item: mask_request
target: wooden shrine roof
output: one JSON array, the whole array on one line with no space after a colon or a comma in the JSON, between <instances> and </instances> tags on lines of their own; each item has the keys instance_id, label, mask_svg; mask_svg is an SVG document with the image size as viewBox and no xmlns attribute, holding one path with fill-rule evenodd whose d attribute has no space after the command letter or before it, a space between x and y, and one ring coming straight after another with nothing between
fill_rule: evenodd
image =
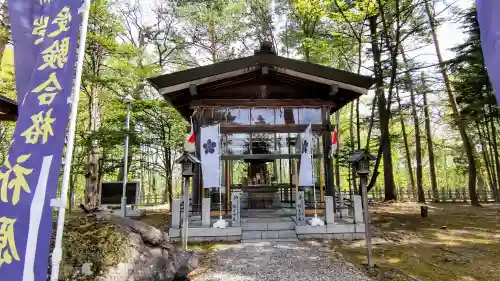
<instances>
[{"instance_id":1,"label":"wooden shrine roof","mask_svg":"<svg viewBox=\"0 0 500 281\"><path fill-rule=\"evenodd\" d=\"M4 96L0 96L0 121L16 121L17 119L18 113L18 109L17 102Z\"/></svg>"},{"instance_id":2,"label":"wooden shrine roof","mask_svg":"<svg viewBox=\"0 0 500 281\"><path fill-rule=\"evenodd\" d=\"M264 42L259 50L252 56L222 62L173 73L165 74L147 79L186 119L193 113L193 106L244 106L248 104L267 106L329 106L333 112L367 92L373 84L373 78L320 65L278 56L274 53L269 42Z\"/></svg>"}]
</instances>

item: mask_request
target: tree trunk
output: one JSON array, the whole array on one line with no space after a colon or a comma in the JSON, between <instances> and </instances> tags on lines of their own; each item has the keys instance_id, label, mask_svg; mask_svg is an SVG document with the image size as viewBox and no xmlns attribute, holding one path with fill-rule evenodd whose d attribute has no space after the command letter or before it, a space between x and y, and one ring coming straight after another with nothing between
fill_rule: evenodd
<instances>
[{"instance_id":1,"label":"tree trunk","mask_svg":"<svg viewBox=\"0 0 500 281\"><path fill-rule=\"evenodd\" d=\"M86 180L85 193L85 206L90 210L98 206L99 200L99 184L100 178L99 173L100 169L99 164L99 156L98 141L94 139L90 139L89 142L90 150L87 159L85 176ZM98 103L97 92L95 88L91 89L91 94L89 102L89 121L88 132L94 132L98 130L100 124L99 119Z\"/></svg>"},{"instance_id":2,"label":"tree trunk","mask_svg":"<svg viewBox=\"0 0 500 281\"><path fill-rule=\"evenodd\" d=\"M410 97L411 101L412 113L415 135L416 171L417 186L418 196L418 202L425 203L425 195L423 187L423 179L422 156L422 151L421 142L420 127L416 104L415 95L413 88L411 85L409 85ZM410 80L406 83L412 84L411 77L408 72L405 78ZM405 56L403 52L403 58L405 65L407 62Z\"/></svg>"},{"instance_id":3,"label":"tree trunk","mask_svg":"<svg viewBox=\"0 0 500 281\"><path fill-rule=\"evenodd\" d=\"M461 117L456 100L455 96L452 90L451 83L447 73L447 68L442 57L439 44L434 17L432 13L429 0L424 0L426 13L428 17L436 53L445 85L451 107L453 111L453 116L459 130L466 154L467 154L469 179L468 186L471 204L475 206L480 206L476 191L476 172L475 155L471 143L467 134L466 127Z\"/></svg>"},{"instance_id":4,"label":"tree trunk","mask_svg":"<svg viewBox=\"0 0 500 281\"><path fill-rule=\"evenodd\" d=\"M500 185L500 159L498 151L498 146L497 137L498 137L495 124L494 123L494 119L491 115L490 120L490 125L492 133L492 144L494 156L496 170L497 182L496 186ZM494 194L496 200L500 199L498 195L499 194Z\"/></svg>"},{"instance_id":5,"label":"tree trunk","mask_svg":"<svg viewBox=\"0 0 500 281\"><path fill-rule=\"evenodd\" d=\"M478 132L479 139L481 142L483 159L487 173L488 179L490 183L490 188L492 192L492 196L494 197L495 201L497 201L497 196L498 194L494 170L495 168L491 165L486 144L484 143L484 139L485 135L481 129L481 125L477 121L476 125Z\"/></svg>"},{"instance_id":6,"label":"tree trunk","mask_svg":"<svg viewBox=\"0 0 500 281\"><path fill-rule=\"evenodd\" d=\"M433 191L434 202L439 202L439 196L437 184L437 180L435 166L435 157L434 153L432 135L430 121L430 112L427 97L427 89L428 88L424 87L423 95L425 126L427 145L428 149L429 165L432 193ZM422 84L425 85L425 82L422 77Z\"/></svg>"},{"instance_id":7,"label":"tree trunk","mask_svg":"<svg viewBox=\"0 0 500 281\"><path fill-rule=\"evenodd\" d=\"M413 171L411 158L411 154L409 149L407 133L406 131L404 119L402 115L400 115L400 122L402 130L403 137L405 148L406 156L406 160L409 176L412 192L413 198L416 198L417 192L415 182L413 175ZM397 87L396 90L396 96L398 104L399 109L400 111L402 110L399 93L399 89Z\"/></svg>"},{"instance_id":8,"label":"tree trunk","mask_svg":"<svg viewBox=\"0 0 500 281\"><path fill-rule=\"evenodd\" d=\"M377 15L376 15L369 18L370 25L371 43L374 60L374 69L375 77L376 93L378 104L381 136L380 137L380 145L382 150L382 154L384 166L384 174L385 200L388 201L397 199L395 188L393 171L391 149L389 134L389 118L387 108L387 101L385 95L383 81L383 73L381 61L381 52L378 43L379 35L377 29Z\"/></svg>"},{"instance_id":9,"label":"tree trunk","mask_svg":"<svg viewBox=\"0 0 500 281\"><path fill-rule=\"evenodd\" d=\"M494 159L494 152L493 150L497 148L494 148L492 142L493 144L492 138L490 132L490 128L489 128L487 120L485 120L484 130L483 133L485 132L485 135L488 142L487 148L489 151L489 153L487 153L489 164L490 162L491 173L493 180L494 183L497 184L496 181L497 178L496 173L496 169L494 165L495 160Z\"/></svg>"}]
</instances>

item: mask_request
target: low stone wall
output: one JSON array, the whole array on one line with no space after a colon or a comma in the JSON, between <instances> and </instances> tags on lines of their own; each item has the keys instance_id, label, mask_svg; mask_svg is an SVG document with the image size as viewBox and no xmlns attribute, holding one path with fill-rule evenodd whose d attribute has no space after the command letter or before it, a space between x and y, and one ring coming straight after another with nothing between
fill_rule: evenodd
<instances>
[{"instance_id":1,"label":"low stone wall","mask_svg":"<svg viewBox=\"0 0 500 281\"><path fill-rule=\"evenodd\" d=\"M297 236L300 240L317 239L331 240L335 239L340 240L345 240L349 241L354 240L361 240L365 238L365 237L364 233L340 233L334 234L330 233L320 234L316 233L318 234L297 234Z\"/></svg>"},{"instance_id":2,"label":"low stone wall","mask_svg":"<svg viewBox=\"0 0 500 281\"><path fill-rule=\"evenodd\" d=\"M189 237L188 242L192 243L205 242L232 242L232 241L236 242L241 241L241 235L237 236L219 236L193 237ZM180 243L181 241L181 237L177 237L175 238L170 238L170 242L173 243Z\"/></svg>"},{"instance_id":3,"label":"low stone wall","mask_svg":"<svg viewBox=\"0 0 500 281\"><path fill-rule=\"evenodd\" d=\"M206 227L190 227L188 230L188 242L201 242L234 241L241 241L242 229L241 227L214 228ZM182 228L169 228L169 237L171 242L179 242L181 239Z\"/></svg>"},{"instance_id":4,"label":"low stone wall","mask_svg":"<svg viewBox=\"0 0 500 281\"><path fill-rule=\"evenodd\" d=\"M333 224L322 226L300 225L295 225L295 230L299 239L328 239L351 240L357 240L364 239L365 223L360 223L356 224L346 222L348 223L341 223Z\"/></svg>"}]
</instances>

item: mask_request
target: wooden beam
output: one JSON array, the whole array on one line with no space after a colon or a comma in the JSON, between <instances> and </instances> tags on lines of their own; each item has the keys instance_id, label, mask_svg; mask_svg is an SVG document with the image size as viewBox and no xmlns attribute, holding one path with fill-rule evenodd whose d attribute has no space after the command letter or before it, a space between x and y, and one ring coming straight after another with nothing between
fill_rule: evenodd
<instances>
[{"instance_id":1,"label":"wooden beam","mask_svg":"<svg viewBox=\"0 0 500 281\"><path fill-rule=\"evenodd\" d=\"M221 159L224 160L267 160L286 159L299 159L301 155L302 154L244 154L242 155L221 155ZM318 159L323 156L320 154L315 154L314 157Z\"/></svg>"},{"instance_id":2,"label":"wooden beam","mask_svg":"<svg viewBox=\"0 0 500 281\"><path fill-rule=\"evenodd\" d=\"M233 99L230 98L226 99L200 99L191 101L191 107L200 107L204 106L211 107L233 107L237 106L244 107L321 107L326 106L331 107L336 106L334 102L330 100L316 99ZM228 95L229 98L232 95Z\"/></svg>"},{"instance_id":3,"label":"wooden beam","mask_svg":"<svg viewBox=\"0 0 500 281\"><path fill-rule=\"evenodd\" d=\"M222 134L239 133L297 133L304 132L308 125L304 124L295 124L273 125L250 125L252 126L244 125L232 125L222 124L220 128ZM311 127L314 132L320 132L326 129L325 125L319 124L313 124Z\"/></svg>"}]
</instances>

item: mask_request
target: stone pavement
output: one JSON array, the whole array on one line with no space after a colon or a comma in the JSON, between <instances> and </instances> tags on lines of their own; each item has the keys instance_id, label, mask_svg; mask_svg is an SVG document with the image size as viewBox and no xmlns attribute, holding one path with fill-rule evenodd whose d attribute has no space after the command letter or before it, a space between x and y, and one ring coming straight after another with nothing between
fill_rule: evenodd
<instances>
[{"instance_id":1,"label":"stone pavement","mask_svg":"<svg viewBox=\"0 0 500 281\"><path fill-rule=\"evenodd\" d=\"M371 279L344 261L330 249L317 242L262 242L258 243L248 243L223 246L220 250L200 257L200 268L191 275L191 281L312 281L367 281Z\"/></svg>"}]
</instances>

